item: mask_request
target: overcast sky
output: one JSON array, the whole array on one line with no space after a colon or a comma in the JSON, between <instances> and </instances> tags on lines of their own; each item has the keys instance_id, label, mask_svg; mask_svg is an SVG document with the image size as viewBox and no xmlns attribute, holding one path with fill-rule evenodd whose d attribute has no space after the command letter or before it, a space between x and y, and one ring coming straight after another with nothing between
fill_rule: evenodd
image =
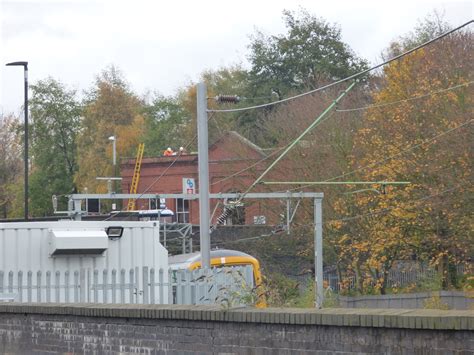
<instances>
[{"instance_id":1,"label":"overcast sky","mask_svg":"<svg viewBox=\"0 0 474 355\"><path fill-rule=\"evenodd\" d=\"M149 91L157 91L169 96L191 81L196 81L203 70L240 63L245 65L249 36L257 29L269 34L284 33L282 14L283 9L296 10L300 7L341 26L343 39L359 55L374 63L379 60L381 51L394 39L412 30L419 20L435 10L445 15L445 19L454 27L473 18L473 1L384 0L332 0L328 1L318 0L225 1L191 0L128 0L40 0L20 1L0 0L0 112L20 114L23 101L23 70L17 67L5 67L4 63L12 61L28 61L30 83L50 76L81 91L90 87L96 75L112 63L120 68L134 91L141 95Z\"/></svg>"}]
</instances>

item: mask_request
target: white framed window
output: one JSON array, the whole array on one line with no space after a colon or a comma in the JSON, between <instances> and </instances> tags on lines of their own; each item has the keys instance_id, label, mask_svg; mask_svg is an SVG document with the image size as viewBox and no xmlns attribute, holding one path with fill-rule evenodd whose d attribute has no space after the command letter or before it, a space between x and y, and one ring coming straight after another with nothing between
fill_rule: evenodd
<instances>
[{"instance_id":1,"label":"white framed window","mask_svg":"<svg viewBox=\"0 0 474 355\"><path fill-rule=\"evenodd\" d=\"M190 219L189 206L189 200L185 199L178 198L177 200L176 198L176 221L179 223L189 223Z\"/></svg>"}]
</instances>

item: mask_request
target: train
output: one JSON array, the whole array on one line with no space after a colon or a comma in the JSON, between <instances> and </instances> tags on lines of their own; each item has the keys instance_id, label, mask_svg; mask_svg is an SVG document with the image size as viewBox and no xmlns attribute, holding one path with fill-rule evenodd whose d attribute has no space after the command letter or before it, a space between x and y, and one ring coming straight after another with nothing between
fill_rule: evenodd
<instances>
[{"instance_id":1,"label":"train","mask_svg":"<svg viewBox=\"0 0 474 355\"><path fill-rule=\"evenodd\" d=\"M257 294L257 298L256 307L261 308L266 308L267 304L265 294L263 287L261 270L259 261L254 257L241 251L225 249L216 249L210 251L210 261L211 267L242 266L251 266L252 270L254 288ZM200 252L196 252L192 253L182 254L170 256L168 260L170 269L175 270L194 270L201 267L201 257Z\"/></svg>"}]
</instances>

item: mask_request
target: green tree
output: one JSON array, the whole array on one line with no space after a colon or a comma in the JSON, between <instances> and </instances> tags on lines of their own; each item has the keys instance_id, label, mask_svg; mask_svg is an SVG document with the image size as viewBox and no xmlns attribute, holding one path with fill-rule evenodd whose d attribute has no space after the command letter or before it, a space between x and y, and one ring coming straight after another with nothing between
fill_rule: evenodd
<instances>
[{"instance_id":1,"label":"green tree","mask_svg":"<svg viewBox=\"0 0 474 355\"><path fill-rule=\"evenodd\" d=\"M172 147L175 151L181 146L186 145L186 137L187 125L190 120L190 115L180 101L179 95L167 97L155 92L150 104L146 105L144 109L145 125L143 140L145 144L145 154L151 156L161 155L167 147Z\"/></svg>"},{"instance_id":2,"label":"green tree","mask_svg":"<svg viewBox=\"0 0 474 355\"><path fill-rule=\"evenodd\" d=\"M22 193L17 194L23 187L23 176L21 139L18 133L19 121L13 116L8 116L0 115L0 218L15 217L22 216L23 210L14 209L23 203L23 197Z\"/></svg>"},{"instance_id":3,"label":"green tree","mask_svg":"<svg viewBox=\"0 0 474 355\"><path fill-rule=\"evenodd\" d=\"M297 13L288 11L283 12L284 21L287 29L286 33L279 35L266 35L258 30L251 38L249 60L252 67L248 73L246 96L255 98L254 104L273 101L315 88L327 82L343 78L362 70L368 67L366 61L358 57L341 38L341 31L339 27L313 15L304 10ZM267 141L275 144L275 139L263 130L267 119L273 111L271 107L256 116L255 112L244 113L240 118L241 125L247 128L251 138L258 141L262 146ZM257 136L264 134L261 138Z\"/></svg>"},{"instance_id":4,"label":"green tree","mask_svg":"<svg viewBox=\"0 0 474 355\"><path fill-rule=\"evenodd\" d=\"M234 108L235 104L217 104L214 98L219 95L238 95L246 105L251 101L245 100L248 86L248 76L246 71L239 65L228 67L204 71L201 75L199 82L205 82L207 86L208 108ZM240 131L244 129L241 120L242 115L237 113L228 113L222 114L214 113L210 113L208 125L209 129L209 140L211 143L220 137L226 132L230 130L235 130ZM196 134L197 125L196 108L196 84L192 82L178 94L180 104L184 109L188 118L185 133L186 139L188 142L192 140Z\"/></svg>"},{"instance_id":5,"label":"green tree","mask_svg":"<svg viewBox=\"0 0 474 355\"><path fill-rule=\"evenodd\" d=\"M262 88L268 96L273 89L278 95L287 95L290 90L305 88L313 88L328 80L337 80L355 73L366 68L367 63L355 55L348 45L341 40L341 31L336 25L332 25L321 18L317 18L302 9L299 13L284 11L283 16L287 30L286 34L268 36L258 31L251 39L249 60L251 64L250 77L254 91L262 93Z\"/></svg>"},{"instance_id":6,"label":"green tree","mask_svg":"<svg viewBox=\"0 0 474 355\"><path fill-rule=\"evenodd\" d=\"M81 117L81 107L74 90L69 90L61 83L51 78L39 81L31 86L32 96L30 100L31 122L31 152L32 168L30 188L31 208L32 214L38 216L51 215L52 211L51 196L72 193L77 191L74 181L74 175L77 171L77 160L76 137L80 129Z\"/></svg>"}]
</instances>

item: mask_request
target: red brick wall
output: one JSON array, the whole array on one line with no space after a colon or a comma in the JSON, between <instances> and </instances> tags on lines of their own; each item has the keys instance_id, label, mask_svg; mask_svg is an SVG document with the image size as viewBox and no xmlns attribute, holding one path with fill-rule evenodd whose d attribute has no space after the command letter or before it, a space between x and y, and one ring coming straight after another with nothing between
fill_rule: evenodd
<instances>
[{"instance_id":1,"label":"red brick wall","mask_svg":"<svg viewBox=\"0 0 474 355\"><path fill-rule=\"evenodd\" d=\"M265 157L259 149L248 144L232 134L228 134L209 148L209 170L210 192L214 193L225 192L242 192L255 181L256 177L263 171L268 163L264 162L236 176L229 178L228 177L254 164ZM146 193L182 193L182 178L194 178L199 189L198 166L198 158L196 153L180 156L146 158L142 160L141 174L137 193L143 193L147 189ZM278 223L278 219L273 215L268 207L268 202L255 200L245 200L246 224L253 224L253 217L259 215L266 215L268 224ZM135 163L134 159L121 163L122 191L129 191ZM199 224L199 205L198 200L191 200L190 205L190 223ZM142 200L137 202L137 209L148 209L148 201ZM167 200L166 204L169 209L176 211L176 201ZM212 213L218 200L211 200L210 207ZM219 207L214 217L213 223L221 211ZM176 158L176 163L170 166ZM253 191L259 191L259 187Z\"/></svg>"}]
</instances>

